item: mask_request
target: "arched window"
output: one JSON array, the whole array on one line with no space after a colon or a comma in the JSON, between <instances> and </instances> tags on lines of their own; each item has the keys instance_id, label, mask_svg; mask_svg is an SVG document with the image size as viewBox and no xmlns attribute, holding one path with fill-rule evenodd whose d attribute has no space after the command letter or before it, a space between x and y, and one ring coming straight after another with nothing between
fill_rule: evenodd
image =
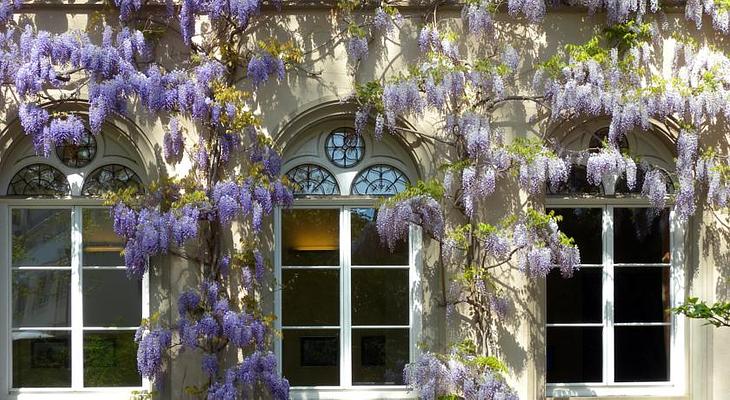
<instances>
[{"instance_id":1,"label":"arched window","mask_svg":"<svg viewBox=\"0 0 730 400\"><path fill-rule=\"evenodd\" d=\"M60 197L70 195L70 190L68 182L65 175L57 169L50 165L39 163L26 166L16 173L11 180L8 189L8 195L31 196L53 196Z\"/></svg>"},{"instance_id":2,"label":"arched window","mask_svg":"<svg viewBox=\"0 0 730 400\"><path fill-rule=\"evenodd\" d=\"M0 213L10 216L0 228L0 241L7 243L10 256L5 258L2 267L10 278L9 293L5 290L2 304L10 304L8 349L6 343L0 344L0 363L10 366L10 384L12 388L61 388L65 391L104 387L142 387L142 380L136 369L136 350L133 338L142 318L148 316L147 299L140 281L127 279L122 252L124 243L113 231L109 210L102 203L101 195L106 191L131 186L141 191L144 187L139 174L141 163L134 145L115 132L104 132L96 136L86 133L78 143L60 143L48 158L36 156L29 137L22 137L2 161L0 188L8 197L0 205Z\"/></svg>"},{"instance_id":3,"label":"arched window","mask_svg":"<svg viewBox=\"0 0 730 400\"><path fill-rule=\"evenodd\" d=\"M120 190L126 188L134 188L137 193L143 192L143 186L141 181L137 174L131 169L125 166L117 164L109 164L98 168L91 172L85 180L81 193L85 196L100 196L107 192Z\"/></svg>"},{"instance_id":4,"label":"arched window","mask_svg":"<svg viewBox=\"0 0 730 400\"><path fill-rule=\"evenodd\" d=\"M417 321L412 296L417 261L413 250L419 239L417 228L412 228L410 238L391 252L380 240L375 224L378 198L404 191L411 180L407 173L416 169L405 160L411 159L391 137L379 142L368 136L358 136L352 128L343 128L346 121L331 121L299 134L284 150L286 176L297 186L294 208L280 211L276 219L277 245L277 279L283 286L277 294L277 323L283 334L277 345L283 373L294 387L329 386L348 388L363 386L403 385L402 371L405 364L411 362L415 347L414 325Z\"/></svg>"},{"instance_id":5,"label":"arched window","mask_svg":"<svg viewBox=\"0 0 730 400\"><path fill-rule=\"evenodd\" d=\"M584 165L574 165L569 182L546 198L546 207L562 217L558 227L575 240L581 252L581 268L570 278L564 278L556 271L548 275L546 286L546 376L548 397L656 394L659 387L673 385L683 374L684 366L679 345L683 340L682 324L668 310L682 298L682 227L669 209L655 210L640 195L645 168L638 164L636 188L629 190L623 175L614 182L604 182L604 187L596 187L587 182ZM671 180L665 168L673 162L669 147L649 132L636 132L622 138L622 150L663 171L670 188ZM586 130L585 134L568 137L565 147L575 150L593 147L606 137L606 129Z\"/></svg>"},{"instance_id":6,"label":"arched window","mask_svg":"<svg viewBox=\"0 0 730 400\"><path fill-rule=\"evenodd\" d=\"M403 172L392 166L381 164L372 166L358 173L352 185L352 194L357 195L374 195L383 196L394 195L405 190L409 184L408 179Z\"/></svg>"},{"instance_id":7,"label":"arched window","mask_svg":"<svg viewBox=\"0 0 730 400\"><path fill-rule=\"evenodd\" d=\"M340 192L337 182L331 172L320 166L313 164L303 164L295 167L288 171L286 175L291 182L295 184L294 195L338 195Z\"/></svg>"}]
</instances>

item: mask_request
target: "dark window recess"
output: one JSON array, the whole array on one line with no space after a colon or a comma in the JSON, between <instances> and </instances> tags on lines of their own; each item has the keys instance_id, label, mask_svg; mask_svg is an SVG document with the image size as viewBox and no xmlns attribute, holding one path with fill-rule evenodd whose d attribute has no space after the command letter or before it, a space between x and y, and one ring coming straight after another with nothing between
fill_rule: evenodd
<instances>
[{"instance_id":1,"label":"dark window recess","mask_svg":"<svg viewBox=\"0 0 730 400\"><path fill-rule=\"evenodd\" d=\"M656 382L669 380L670 330L670 326L628 326L628 327L615 327L615 382Z\"/></svg>"},{"instance_id":2,"label":"dark window recess","mask_svg":"<svg viewBox=\"0 0 730 400\"><path fill-rule=\"evenodd\" d=\"M351 271L352 281L352 325L409 325L409 271L405 269L359 269Z\"/></svg>"},{"instance_id":3,"label":"dark window recess","mask_svg":"<svg viewBox=\"0 0 730 400\"><path fill-rule=\"evenodd\" d=\"M602 319L602 268L596 267L585 267L578 271L570 278L563 278L557 269L552 270L547 277L547 323L586 323L591 322L600 323Z\"/></svg>"},{"instance_id":4,"label":"dark window recess","mask_svg":"<svg viewBox=\"0 0 730 400\"><path fill-rule=\"evenodd\" d=\"M300 325L305 326L322 325L339 326L339 270L283 270L282 275L282 285L283 289L282 302L282 321L285 326Z\"/></svg>"},{"instance_id":5,"label":"dark window recess","mask_svg":"<svg viewBox=\"0 0 730 400\"><path fill-rule=\"evenodd\" d=\"M657 213L653 208L615 208L614 213L614 262L619 263L670 263L669 223L669 209L664 209Z\"/></svg>"},{"instance_id":6,"label":"dark window recess","mask_svg":"<svg viewBox=\"0 0 730 400\"><path fill-rule=\"evenodd\" d=\"M333 336L324 336L320 337L300 337L300 350L301 366L306 367L337 366L339 357L339 351L338 338Z\"/></svg>"},{"instance_id":7,"label":"dark window recess","mask_svg":"<svg viewBox=\"0 0 730 400\"><path fill-rule=\"evenodd\" d=\"M581 259L582 264L602 264L602 208L555 208L557 209L547 209L564 218L558 224L561 231L574 239L580 251Z\"/></svg>"},{"instance_id":8,"label":"dark window recess","mask_svg":"<svg viewBox=\"0 0 730 400\"><path fill-rule=\"evenodd\" d=\"M339 329L285 329L281 332L283 336L282 345L282 371L292 386L336 386L340 384L339 351Z\"/></svg>"},{"instance_id":9,"label":"dark window recess","mask_svg":"<svg viewBox=\"0 0 730 400\"><path fill-rule=\"evenodd\" d=\"M669 320L669 314L667 310L670 308L669 299L669 267L642 267L628 266L615 268L615 322L619 323L634 322L664 322Z\"/></svg>"},{"instance_id":10,"label":"dark window recess","mask_svg":"<svg viewBox=\"0 0 730 400\"><path fill-rule=\"evenodd\" d=\"M602 381L602 327L547 327L546 367L548 383L579 383L598 382Z\"/></svg>"}]
</instances>

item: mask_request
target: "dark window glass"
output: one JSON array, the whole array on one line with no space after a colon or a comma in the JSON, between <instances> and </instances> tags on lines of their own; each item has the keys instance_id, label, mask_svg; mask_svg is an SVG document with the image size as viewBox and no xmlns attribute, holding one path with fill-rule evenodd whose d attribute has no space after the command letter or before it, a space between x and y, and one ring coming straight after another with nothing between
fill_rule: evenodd
<instances>
[{"instance_id":1,"label":"dark window glass","mask_svg":"<svg viewBox=\"0 0 730 400\"><path fill-rule=\"evenodd\" d=\"M658 212L650 208L614 208L614 262L619 263L670 263L669 223L669 210L665 209Z\"/></svg>"},{"instance_id":2,"label":"dark window glass","mask_svg":"<svg viewBox=\"0 0 730 400\"><path fill-rule=\"evenodd\" d=\"M141 387L142 381L137 369L136 355L137 347L134 342L134 331L112 332L92 332L86 331L84 335L84 387Z\"/></svg>"},{"instance_id":3,"label":"dark window glass","mask_svg":"<svg viewBox=\"0 0 730 400\"><path fill-rule=\"evenodd\" d=\"M574 239L580 251L581 263L586 264L602 264L602 208L555 208L547 211L554 211L556 215L560 215L563 219L558 223L560 230L568 236Z\"/></svg>"},{"instance_id":4,"label":"dark window glass","mask_svg":"<svg viewBox=\"0 0 730 400\"><path fill-rule=\"evenodd\" d=\"M547 323L582 323L591 322L600 323L602 319L602 268L596 267L584 267L569 278L562 277L559 270L554 269L547 275Z\"/></svg>"},{"instance_id":5,"label":"dark window glass","mask_svg":"<svg viewBox=\"0 0 730 400\"><path fill-rule=\"evenodd\" d=\"M339 246L339 209L290 209L282 212L282 266L338 266L340 261Z\"/></svg>"},{"instance_id":6,"label":"dark window glass","mask_svg":"<svg viewBox=\"0 0 730 400\"><path fill-rule=\"evenodd\" d=\"M615 321L619 323L626 322L661 322L668 321L670 304L669 303L669 267L643 267L627 266L625 267L616 267L614 284L615 296Z\"/></svg>"},{"instance_id":7,"label":"dark window glass","mask_svg":"<svg viewBox=\"0 0 730 400\"><path fill-rule=\"evenodd\" d=\"M577 383L598 382L602 381L602 327L547 327L546 367L548 383Z\"/></svg>"},{"instance_id":8,"label":"dark window glass","mask_svg":"<svg viewBox=\"0 0 730 400\"><path fill-rule=\"evenodd\" d=\"M403 369L409 361L409 329L352 329L352 358L353 366L352 377L354 385L403 385Z\"/></svg>"},{"instance_id":9,"label":"dark window glass","mask_svg":"<svg viewBox=\"0 0 730 400\"><path fill-rule=\"evenodd\" d=\"M351 271L352 287L352 325L409 325L409 271L405 269L355 269Z\"/></svg>"},{"instance_id":10,"label":"dark window glass","mask_svg":"<svg viewBox=\"0 0 730 400\"><path fill-rule=\"evenodd\" d=\"M7 195L42 196L65 196L70 194L70 188L66 176L54 167L44 164L33 164L23 168L12 178L7 191Z\"/></svg>"},{"instance_id":11,"label":"dark window glass","mask_svg":"<svg viewBox=\"0 0 730 400\"><path fill-rule=\"evenodd\" d=\"M348 128L339 128L329 134L325 142L325 149L328 159L337 166L343 168L349 168L358 164L362 159L364 155L365 145L362 136L356 133L354 129Z\"/></svg>"},{"instance_id":12,"label":"dark window glass","mask_svg":"<svg viewBox=\"0 0 730 400\"><path fill-rule=\"evenodd\" d=\"M12 294L13 317L12 322L13 327L70 327L70 280L71 274L70 270L54 271L31 270L29 271L13 271Z\"/></svg>"},{"instance_id":13,"label":"dark window glass","mask_svg":"<svg viewBox=\"0 0 730 400\"><path fill-rule=\"evenodd\" d=\"M282 372L292 386L336 386L340 384L339 348L339 330L331 329L284 329L283 333L282 348Z\"/></svg>"},{"instance_id":14,"label":"dark window glass","mask_svg":"<svg viewBox=\"0 0 730 400\"><path fill-rule=\"evenodd\" d=\"M128 279L124 270L95 270L85 269L83 273L83 283L84 325L91 327L131 327L140 325L142 306L142 285L139 279Z\"/></svg>"},{"instance_id":15,"label":"dark window glass","mask_svg":"<svg viewBox=\"0 0 730 400\"><path fill-rule=\"evenodd\" d=\"M380 239L376 226L377 210L369 208L351 209L351 237L352 265L409 265L408 246L408 241L401 241L392 251Z\"/></svg>"},{"instance_id":16,"label":"dark window glass","mask_svg":"<svg viewBox=\"0 0 730 400\"><path fill-rule=\"evenodd\" d=\"M311 164L303 164L293 168L286 174L289 180L295 184L294 195L336 195L340 194L339 186L334 176L326 169L317 165Z\"/></svg>"},{"instance_id":17,"label":"dark window glass","mask_svg":"<svg viewBox=\"0 0 730 400\"><path fill-rule=\"evenodd\" d=\"M609 140L608 136L609 128L601 128L592 135L589 144L589 148L591 152L597 152L604 147L604 142ZM629 148L628 141L626 135L621 134L618 138L618 149L623 153L628 152Z\"/></svg>"},{"instance_id":18,"label":"dark window glass","mask_svg":"<svg viewBox=\"0 0 730 400\"><path fill-rule=\"evenodd\" d=\"M12 347L13 351L12 366L12 386L16 388L25 387L71 387L71 357L70 332L64 331L52 331L34 330L32 331L21 331L12 333Z\"/></svg>"},{"instance_id":19,"label":"dark window glass","mask_svg":"<svg viewBox=\"0 0 730 400\"><path fill-rule=\"evenodd\" d=\"M127 188L133 188L138 193L145 191L141 180L136 173L129 168L125 166L117 164L109 164L96 169L89 174L84 183L82 190L82 195L87 196L100 196L107 192L116 191Z\"/></svg>"},{"instance_id":20,"label":"dark window glass","mask_svg":"<svg viewBox=\"0 0 730 400\"><path fill-rule=\"evenodd\" d=\"M669 381L670 328L666 326L620 326L615 328L615 381L620 382L640 382Z\"/></svg>"},{"instance_id":21,"label":"dark window glass","mask_svg":"<svg viewBox=\"0 0 730 400\"><path fill-rule=\"evenodd\" d=\"M83 255L82 262L84 266L125 266L124 259L120 252L124 250L124 243L123 239L114 233L109 209L104 208L96 209L89 208L83 210L83 226L82 230L83 250Z\"/></svg>"},{"instance_id":22,"label":"dark window glass","mask_svg":"<svg viewBox=\"0 0 730 400\"><path fill-rule=\"evenodd\" d=\"M77 143L66 141L56 144L56 154L64 165L73 168L80 168L89 164L95 157L97 150L97 145L96 138L86 129Z\"/></svg>"},{"instance_id":23,"label":"dark window glass","mask_svg":"<svg viewBox=\"0 0 730 400\"><path fill-rule=\"evenodd\" d=\"M405 190L410 182L403 172L392 166L383 164L371 166L360 172L355 178L352 185L352 195L370 195L381 196L394 195Z\"/></svg>"},{"instance_id":24,"label":"dark window glass","mask_svg":"<svg viewBox=\"0 0 730 400\"><path fill-rule=\"evenodd\" d=\"M282 270L282 285L283 289L282 300L282 322L286 327L295 325L304 326L320 325L331 326L339 326L339 270Z\"/></svg>"},{"instance_id":25,"label":"dark window glass","mask_svg":"<svg viewBox=\"0 0 730 400\"><path fill-rule=\"evenodd\" d=\"M12 266L71 266L71 213L69 209L13 209L12 214Z\"/></svg>"}]
</instances>

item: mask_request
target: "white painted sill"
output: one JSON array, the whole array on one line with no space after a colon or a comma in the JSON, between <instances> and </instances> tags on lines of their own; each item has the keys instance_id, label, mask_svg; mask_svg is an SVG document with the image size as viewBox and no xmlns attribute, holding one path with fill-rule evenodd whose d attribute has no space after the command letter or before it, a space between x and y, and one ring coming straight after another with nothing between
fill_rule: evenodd
<instances>
[{"instance_id":1,"label":"white painted sill","mask_svg":"<svg viewBox=\"0 0 730 400\"><path fill-rule=\"evenodd\" d=\"M142 392L144 389L140 387L131 388L127 387L125 388L97 388L75 389L38 388L18 389L10 389L6 398L10 400L97 400L101 399L106 400L128 400L133 399L133 394Z\"/></svg>"},{"instance_id":2,"label":"white painted sill","mask_svg":"<svg viewBox=\"0 0 730 400\"><path fill-rule=\"evenodd\" d=\"M293 387L290 391L290 399L295 400L361 400L392 399L417 399L415 392L409 392L405 386L356 386L351 388L339 387Z\"/></svg>"},{"instance_id":3,"label":"white painted sill","mask_svg":"<svg viewBox=\"0 0 730 400\"><path fill-rule=\"evenodd\" d=\"M679 399L684 398L685 392L683 388L677 385L665 382L655 383L645 383L602 384L548 384L546 390L547 397L554 399L598 398L603 397L621 397L625 398L642 397Z\"/></svg>"}]
</instances>

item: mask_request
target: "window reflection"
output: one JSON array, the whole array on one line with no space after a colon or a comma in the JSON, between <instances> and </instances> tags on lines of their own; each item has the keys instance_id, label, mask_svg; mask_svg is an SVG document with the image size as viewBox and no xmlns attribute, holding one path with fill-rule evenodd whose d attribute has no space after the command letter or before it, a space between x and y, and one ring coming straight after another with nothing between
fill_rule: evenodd
<instances>
[{"instance_id":1,"label":"window reflection","mask_svg":"<svg viewBox=\"0 0 730 400\"><path fill-rule=\"evenodd\" d=\"M409 271L405 269L356 269L351 272L352 280L352 325L409 325Z\"/></svg>"},{"instance_id":2,"label":"window reflection","mask_svg":"<svg viewBox=\"0 0 730 400\"><path fill-rule=\"evenodd\" d=\"M352 265L408 265L409 261L408 256L408 241L400 241L392 251L383 243L378 234L376 225L377 211L372 208L351 209L351 237Z\"/></svg>"},{"instance_id":3,"label":"window reflection","mask_svg":"<svg viewBox=\"0 0 730 400\"><path fill-rule=\"evenodd\" d=\"M282 266L334 266L339 265L339 209L294 209L282 211Z\"/></svg>"},{"instance_id":4,"label":"window reflection","mask_svg":"<svg viewBox=\"0 0 730 400\"><path fill-rule=\"evenodd\" d=\"M615 252L614 259L615 263L670 263L669 223L669 209L664 209L659 212L651 208L614 208L614 246Z\"/></svg>"},{"instance_id":5,"label":"window reflection","mask_svg":"<svg viewBox=\"0 0 730 400\"><path fill-rule=\"evenodd\" d=\"M331 329L285 329L283 333L282 349L283 355L282 371L292 386L336 386L340 384L339 351L339 330Z\"/></svg>"},{"instance_id":6,"label":"window reflection","mask_svg":"<svg viewBox=\"0 0 730 400\"><path fill-rule=\"evenodd\" d=\"M105 208L101 209L88 208L83 210L82 236L83 238L83 257L82 261L84 266L124 266L123 256L119 253L124 250L124 243L123 239L114 233L111 217L108 209Z\"/></svg>"},{"instance_id":7,"label":"window reflection","mask_svg":"<svg viewBox=\"0 0 730 400\"><path fill-rule=\"evenodd\" d=\"M70 280L71 274L70 270L54 271L32 270L30 271L12 271L12 302L13 316L12 321L13 327L70 327Z\"/></svg>"},{"instance_id":8,"label":"window reflection","mask_svg":"<svg viewBox=\"0 0 730 400\"><path fill-rule=\"evenodd\" d=\"M283 289L282 300L282 323L286 326L298 325L303 326L321 325L326 326L339 326L339 270L283 270L282 275L282 285Z\"/></svg>"},{"instance_id":9,"label":"window reflection","mask_svg":"<svg viewBox=\"0 0 730 400\"><path fill-rule=\"evenodd\" d=\"M12 209L12 266L71 266L71 212L67 209Z\"/></svg>"},{"instance_id":10,"label":"window reflection","mask_svg":"<svg viewBox=\"0 0 730 400\"><path fill-rule=\"evenodd\" d=\"M409 361L409 329L352 329L352 358L353 366L352 377L354 385L403 385L403 369Z\"/></svg>"},{"instance_id":11,"label":"window reflection","mask_svg":"<svg viewBox=\"0 0 730 400\"><path fill-rule=\"evenodd\" d=\"M12 386L16 388L23 387L71 387L70 331L52 331L34 330L13 332L12 339L13 356L12 363Z\"/></svg>"},{"instance_id":12,"label":"window reflection","mask_svg":"<svg viewBox=\"0 0 730 400\"><path fill-rule=\"evenodd\" d=\"M137 347L134 342L134 331L112 332L92 332L86 331L84 335L84 387L136 387L142 384L141 377L137 371L137 364L136 359Z\"/></svg>"}]
</instances>

